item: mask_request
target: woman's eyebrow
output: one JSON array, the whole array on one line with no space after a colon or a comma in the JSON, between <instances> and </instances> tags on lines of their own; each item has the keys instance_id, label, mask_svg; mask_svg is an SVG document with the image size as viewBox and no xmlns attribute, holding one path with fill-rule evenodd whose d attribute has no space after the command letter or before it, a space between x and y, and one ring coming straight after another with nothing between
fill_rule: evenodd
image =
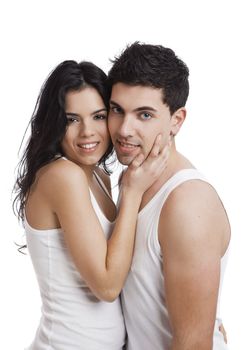
<instances>
[{"instance_id":1,"label":"woman's eyebrow","mask_svg":"<svg viewBox=\"0 0 245 350\"><path fill-rule=\"evenodd\" d=\"M79 114L78 113L70 112L66 112L65 114L70 116L74 116L79 117Z\"/></svg>"},{"instance_id":2,"label":"woman's eyebrow","mask_svg":"<svg viewBox=\"0 0 245 350\"><path fill-rule=\"evenodd\" d=\"M102 112L107 112L107 109L106 108L103 108L99 109L91 113L92 115Z\"/></svg>"}]
</instances>

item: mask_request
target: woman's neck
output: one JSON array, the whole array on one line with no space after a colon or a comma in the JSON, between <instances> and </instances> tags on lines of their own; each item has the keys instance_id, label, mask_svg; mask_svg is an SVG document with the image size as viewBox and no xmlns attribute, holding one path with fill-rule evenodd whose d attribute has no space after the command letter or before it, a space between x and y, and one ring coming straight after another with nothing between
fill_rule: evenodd
<instances>
[{"instance_id":1,"label":"woman's neck","mask_svg":"<svg viewBox=\"0 0 245 350\"><path fill-rule=\"evenodd\" d=\"M96 167L96 165L92 166L81 165L81 167L83 170L86 176L87 176L88 182L91 182L93 178L93 173Z\"/></svg>"}]
</instances>

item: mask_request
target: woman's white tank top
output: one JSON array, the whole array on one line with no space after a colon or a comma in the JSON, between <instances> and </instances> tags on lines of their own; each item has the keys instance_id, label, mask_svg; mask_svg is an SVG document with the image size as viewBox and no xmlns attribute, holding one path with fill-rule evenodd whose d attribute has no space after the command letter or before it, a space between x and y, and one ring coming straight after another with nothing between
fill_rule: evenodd
<instances>
[{"instance_id":1,"label":"woman's white tank top","mask_svg":"<svg viewBox=\"0 0 245 350\"><path fill-rule=\"evenodd\" d=\"M38 281L39 285L42 303L42 314L39 326L34 340L28 350L121 350L125 342L125 327L119 298L111 303L98 300L92 293L77 270L70 255L65 243L62 229L38 230L31 227L25 218L25 225L27 244ZM101 210L92 192L90 191L92 204L107 238L111 235L113 224L107 219Z\"/></svg>"}]
</instances>

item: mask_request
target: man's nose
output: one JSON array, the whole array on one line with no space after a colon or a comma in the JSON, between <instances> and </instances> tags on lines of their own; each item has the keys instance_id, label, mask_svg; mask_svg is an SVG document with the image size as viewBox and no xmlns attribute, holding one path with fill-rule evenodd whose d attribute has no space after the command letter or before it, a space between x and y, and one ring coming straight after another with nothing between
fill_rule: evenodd
<instances>
[{"instance_id":1,"label":"man's nose","mask_svg":"<svg viewBox=\"0 0 245 350\"><path fill-rule=\"evenodd\" d=\"M128 115L123 118L121 123L118 129L118 133L121 137L125 137L126 138L134 135L135 130L134 125L133 119L132 116Z\"/></svg>"}]
</instances>

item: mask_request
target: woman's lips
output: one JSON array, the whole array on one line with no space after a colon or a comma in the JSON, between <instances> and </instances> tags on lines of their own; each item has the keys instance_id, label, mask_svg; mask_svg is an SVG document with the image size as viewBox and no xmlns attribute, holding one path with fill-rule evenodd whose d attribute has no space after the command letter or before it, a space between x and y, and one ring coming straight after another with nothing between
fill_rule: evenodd
<instances>
[{"instance_id":1,"label":"woman's lips","mask_svg":"<svg viewBox=\"0 0 245 350\"><path fill-rule=\"evenodd\" d=\"M92 152L96 149L99 144L99 142L92 142L88 143L84 143L78 144L78 147L84 151L87 152Z\"/></svg>"}]
</instances>

